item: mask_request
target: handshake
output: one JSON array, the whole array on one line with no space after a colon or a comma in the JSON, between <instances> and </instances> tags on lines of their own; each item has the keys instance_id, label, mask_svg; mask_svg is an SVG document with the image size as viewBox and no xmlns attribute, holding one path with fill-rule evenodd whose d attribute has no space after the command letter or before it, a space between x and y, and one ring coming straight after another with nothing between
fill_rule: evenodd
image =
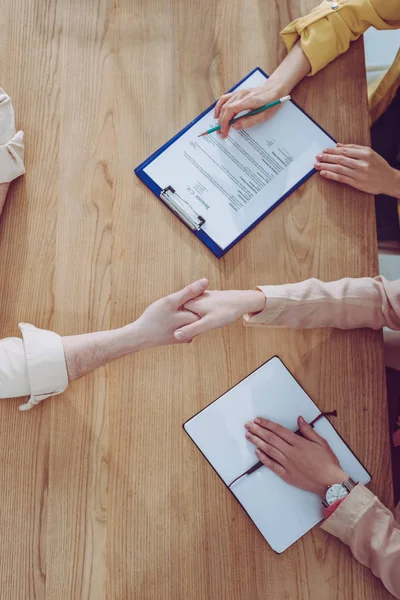
<instances>
[{"instance_id":1,"label":"handshake","mask_svg":"<svg viewBox=\"0 0 400 600\"><path fill-rule=\"evenodd\" d=\"M216 290L208 291L208 279L201 279L190 284L183 289L159 300L149 306L132 326L136 327L136 333L141 342L141 348L158 346L177 343L189 343L195 337L210 330L233 323L246 313L257 313L264 309L266 302L264 294L260 291L255 290L241 291L237 290L221 291Z\"/></svg>"}]
</instances>

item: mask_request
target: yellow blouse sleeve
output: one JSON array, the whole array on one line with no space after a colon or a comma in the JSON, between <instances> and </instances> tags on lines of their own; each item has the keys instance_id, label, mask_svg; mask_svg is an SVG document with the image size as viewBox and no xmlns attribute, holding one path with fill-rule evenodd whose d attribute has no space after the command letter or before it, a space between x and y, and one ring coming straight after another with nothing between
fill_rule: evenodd
<instances>
[{"instance_id":1,"label":"yellow blouse sleeve","mask_svg":"<svg viewBox=\"0 0 400 600\"><path fill-rule=\"evenodd\" d=\"M372 25L377 29L395 29L400 28L400 0L326 0L307 15L292 22L280 33L289 51L300 37L301 46L311 65L311 75L316 73L341 54L347 51L351 42L357 39Z\"/></svg>"}]
</instances>

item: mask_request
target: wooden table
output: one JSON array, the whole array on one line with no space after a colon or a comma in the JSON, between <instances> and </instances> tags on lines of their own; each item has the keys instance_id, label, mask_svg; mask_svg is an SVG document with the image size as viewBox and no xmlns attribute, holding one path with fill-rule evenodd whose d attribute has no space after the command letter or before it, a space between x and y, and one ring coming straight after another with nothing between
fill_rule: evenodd
<instances>
[{"instance_id":1,"label":"wooden table","mask_svg":"<svg viewBox=\"0 0 400 600\"><path fill-rule=\"evenodd\" d=\"M221 260L217 260L134 176L131 169L257 64L271 72L285 54L277 32L294 17L311 9L314 0L272 2L145 0L50 0L44 3L16 0L2 5L0 20L0 83L13 97L19 126L25 129L27 175L13 185L0 227L0 273L2 284L1 336L15 334L20 319L67 334L120 326L134 319L150 302L205 274L212 288L253 288L256 284L292 282L313 276L328 280L348 276L373 276L378 272L373 201L368 196L312 177ZM156 349L126 358L70 386L68 392L23 415L17 411L18 401L0 402L1 476L1 537L0 596L5 599L88 600L256 600L360 598L378 600L389 597L380 582L354 560L346 547L317 528L282 555L276 556L182 430L183 422L274 354L279 355L322 409L338 408L337 428L374 475L371 488L392 507L381 332L246 330L240 324L208 334L191 345ZM343 142L369 143L363 52L361 40L342 58L297 89L293 97L332 135Z\"/></svg>"}]
</instances>

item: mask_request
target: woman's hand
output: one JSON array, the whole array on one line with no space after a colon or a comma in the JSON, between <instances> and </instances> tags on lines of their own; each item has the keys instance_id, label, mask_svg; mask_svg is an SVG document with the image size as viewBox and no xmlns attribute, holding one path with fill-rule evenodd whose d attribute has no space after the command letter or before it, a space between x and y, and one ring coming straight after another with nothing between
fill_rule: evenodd
<instances>
[{"instance_id":1,"label":"woman's hand","mask_svg":"<svg viewBox=\"0 0 400 600\"><path fill-rule=\"evenodd\" d=\"M214 118L218 119L221 126L220 134L224 139L228 136L230 127L229 122L233 118L239 113L246 110L252 110L274 101L286 95L278 84L277 86L271 78L262 86L248 89L242 89L223 95L216 104L214 112ZM279 108L279 104L277 106L251 117L247 117L236 121L233 127L238 130L254 126L272 117Z\"/></svg>"},{"instance_id":2,"label":"woman's hand","mask_svg":"<svg viewBox=\"0 0 400 600\"><path fill-rule=\"evenodd\" d=\"M185 303L188 303L204 293L208 286L208 279L201 279L187 286L183 289L170 295L160 299L150 305L134 323L125 327L132 329L132 337L138 349L153 347L177 343L179 341L191 342L191 337L186 336L184 340L180 340L173 334L176 330L193 323L199 320L199 316L188 309L184 308Z\"/></svg>"},{"instance_id":3,"label":"woman's hand","mask_svg":"<svg viewBox=\"0 0 400 600\"><path fill-rule=\"evenodd\" d=\"M185 309L198 315L199 319L184 327L179 328L175 333L175 338L179 341L185 341L213 329L234 323L237 320L243 315L249 312L253 313L263 311L266 301L264 294L258 290L240 291L232 290L230 291L208 291L195 299L188 302L184 305Z\"/></svg>"},{"instance_id":4,"label":"woman's hand","mask_svg":"<svg viewBox=\"0 0 400 600\"><path fill-rule=\"evenodd\" d=\"M245 90L237 90L222 96L216 105L214 115L221 125L221 135L225 139L229 132L229 121L242 111L255 109L290 94L293 89L310 71L310 64L301 47L299 40L263 86ZM260 123L270 118L280 107L278 106L251 117L248 117L238 120L233 127L238 130L247 128Z\"/></svg>"},{"instance_id":5,"label":"woman's hand","mask_svg":"<svg viewBox=\"0 0 400 600\"><path fill-rule=\"evenodd\" d=\"M271 421L261 418L257 418L252 422L244 424L247 430L246 438L256 446L256 455L265 466L278 475L285 481L294 486L317 494L324 498L328 486L348 480L348 476L342 469L338 460L325 439L318 435L312 427L305 422L303 418L299 416L298 425L302 436L295 433Z\"/></svg>"},{"instance_id":6,"label":"woman's hand","mask_svg":"<svg viewBox=\"0 0 400 600\"><path fill-rule=\"evenodd\" d=\"M325 149L322 154L316 157L315 167L324 178L347 184L357 189L374 195L383 193L396 197L400 197L400 172L393 168L379 155L370 148L351 144L347 145L338 144L336 148Z\"/></svg>"}]
</instances>

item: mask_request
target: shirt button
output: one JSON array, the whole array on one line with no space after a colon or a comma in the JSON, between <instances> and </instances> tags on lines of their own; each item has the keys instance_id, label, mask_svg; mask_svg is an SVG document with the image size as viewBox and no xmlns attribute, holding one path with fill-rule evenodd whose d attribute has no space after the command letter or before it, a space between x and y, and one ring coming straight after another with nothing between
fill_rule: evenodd
<instances>
[{"instance_id":1,"label":"shirt button","mask_svg":"<svg viewBox=\"0 0 400 600\"><path fill-rule=\"evenodd\" d=\"M331 5L332 10L337 10L339 7L339 3L337 2L333 2Z\"/></svg>"}]
</instances>

